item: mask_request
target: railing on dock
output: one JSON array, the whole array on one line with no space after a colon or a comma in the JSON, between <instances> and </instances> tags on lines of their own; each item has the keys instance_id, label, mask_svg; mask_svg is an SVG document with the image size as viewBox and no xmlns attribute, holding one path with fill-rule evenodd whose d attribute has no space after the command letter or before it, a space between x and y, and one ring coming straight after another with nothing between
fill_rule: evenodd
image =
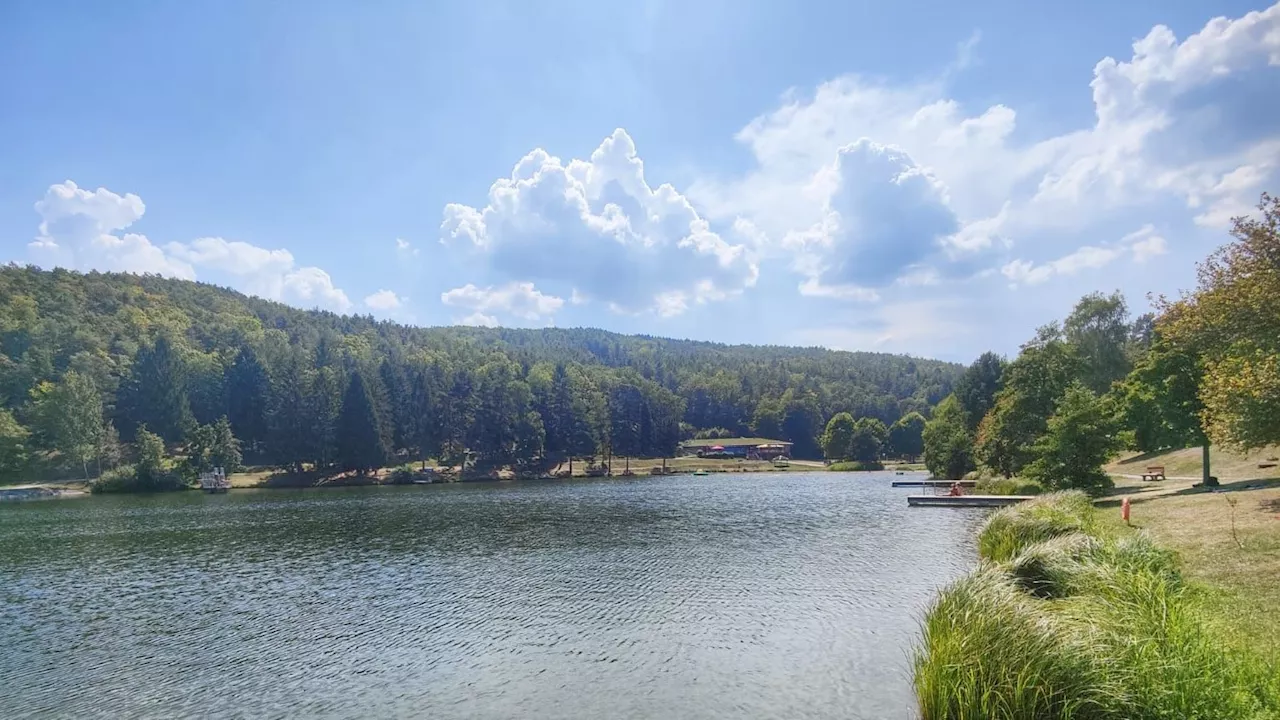
<instances>
[{"instance_id":1,"label":"railing on dock","mask_svg":"<svg viewBox=\"0 0 1280 720\"><path fill-rule=\"evenodd\" d=\"M217 467L210 472L201 473L200 478L200 485L202 490L212 493L225 492L229 490L231 486L230 481L221 467Z\"/></svg>"}]
</instances>

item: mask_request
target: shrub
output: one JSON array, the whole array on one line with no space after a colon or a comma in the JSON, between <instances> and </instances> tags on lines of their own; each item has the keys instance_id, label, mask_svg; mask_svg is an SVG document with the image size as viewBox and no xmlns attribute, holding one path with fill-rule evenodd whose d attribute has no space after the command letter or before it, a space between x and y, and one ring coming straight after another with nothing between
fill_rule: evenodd
<instances>
[{"instance_id":1,"label":"shrub","mask_svg":"<svg viewBox=\"0 0 1280 720\"><path fill-rule=\"evenodd\" d=\"M1080 491L1064 491L1046 494L1034 499L998 510L988 518L978 535L979 555L990 560L1002 561L1008 560L1030 545L1070 533L1092 528L1094 517L1093 505L1087 495Z\"/></svg>"},{"instance_id":2,"label":"shrub","mask_svg":"<svg viewBox=\"0 0 1280 720\"><path fill-rule=\"evenodd\" d=\"M1040 495L1046 490L1042 484L1034 480L1019 478L1011 478L983 476L976 478L975 491L980 494L997 495ZM970 479L968 474L965 479Z\"/></svg>"},{"instance_id":3,"label":"shrub","mask_svg":"<svg viewBox=\"0 0 1280 720\"><path fill-rule=\"evenodd\" d=\"M878 461L843 461L834 463L827 467L828 470L840 472L853 471L877 471L884 470L884 465Z\"/></svg>"},{"instance_id":4,"label":"shrub","mask_svg":"<svg viewBox=\"0 0 1280 720\"><path fill-rule=\"evenodd\" d=\"M135 465L123 465L104 472L89 485L90 492L97 494L145 492L163 492L189 489L189 485L177 475L164 469L157 470L152 469L144 475Z\"/></svg>"}]
</instances>

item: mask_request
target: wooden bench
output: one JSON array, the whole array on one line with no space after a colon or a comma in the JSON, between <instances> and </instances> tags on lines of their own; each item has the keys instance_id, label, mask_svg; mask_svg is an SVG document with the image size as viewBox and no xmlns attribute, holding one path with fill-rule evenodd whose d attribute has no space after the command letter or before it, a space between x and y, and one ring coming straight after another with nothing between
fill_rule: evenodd
<instances>
[{"instance_id":1,"label":"wooden bench","mask_svg":"<svg viewBox=\"0 0 1280 720\"><path fill-rule=\"evenodd\" d=\"M1164 466L1148 466L1145 473L1141 475L1142 481L1162 481L1166 479Z\"/></svg>"}]
</instances>

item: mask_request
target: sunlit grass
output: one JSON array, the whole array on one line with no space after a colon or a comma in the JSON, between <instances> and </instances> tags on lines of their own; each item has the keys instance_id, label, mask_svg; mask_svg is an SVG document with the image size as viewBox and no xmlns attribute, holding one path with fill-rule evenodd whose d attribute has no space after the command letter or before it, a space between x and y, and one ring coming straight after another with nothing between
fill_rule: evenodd
<instances>
[{"instance_id":1,"label":"sunlit grass","mask_svg":"<svg viewBox=\"0 0 1280 720\"><path fill-rule=\"evenodd\" d=\"M980 534L981 552L986 559L978 570L944 590L925 617L922 645L916 654L914 684L924 720L997 718L1184 719L1236 718L1258 720L1280 718L1280 670L1243 639L1221 631L1208 617L1217 607L1205 604L1206 594L1184 581L1174 553L1156 544L1148 535L1117 533L1098 522L1091 504L1079 493L1055 493L993 514Z\"/></svg>"}]
</instances>

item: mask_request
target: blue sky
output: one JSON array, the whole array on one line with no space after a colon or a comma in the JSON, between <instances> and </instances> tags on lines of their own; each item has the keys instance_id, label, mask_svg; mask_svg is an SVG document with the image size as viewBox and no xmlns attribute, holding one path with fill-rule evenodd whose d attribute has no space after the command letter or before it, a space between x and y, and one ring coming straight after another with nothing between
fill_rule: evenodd
<instances>
[{"instance_id":1,"label":"blue sky","mask_svg":"<svg viewBox=\"0 0 1280 720\"><path fill-rule=\"evenodd\" d=\"M968 362L986 348L1008 353L1088 291L1121 289L1140 312L1149 292L1170 294L1194 284L1194 263L1225 241L1229 217L1251 209L1262 190L1280 191L1280 5L1235 2L1017 3L722 2L188 3L4 4L0 19L0 261L167 274L223 284L304 307L316 306L426 325L589 326L678 337L903 352Z\"/></svg>"}]
</instances>

